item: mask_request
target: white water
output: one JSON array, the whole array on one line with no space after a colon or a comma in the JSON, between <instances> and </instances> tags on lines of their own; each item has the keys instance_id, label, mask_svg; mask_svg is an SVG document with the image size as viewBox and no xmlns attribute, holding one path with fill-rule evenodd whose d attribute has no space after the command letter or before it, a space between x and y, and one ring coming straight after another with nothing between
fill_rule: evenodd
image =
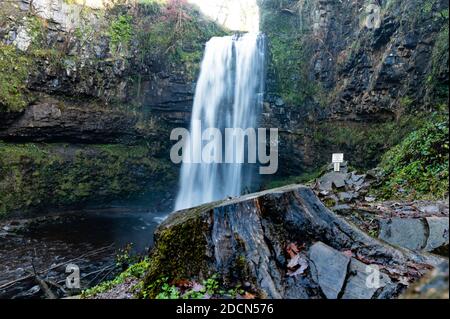
<instances>
[{"instance_id":1,"label":"white water","mask_svg":"<svg viewBox=\"0 0 450 319\"><path fill-rule=\"evenodd\" d=\"M194 141L201 141L202 132L193 122L201 121L202 130L209 128L218 128L222 131L226 128L255 128L261 111L264 81L264 63L265 47L263 34L250 33L239 36L214 37L207 43L195 94L190 130L193 154L201 154L203 144ZM240 195L244 187L248 187L251 181L252 169L248 164L183 163L181 169L180 188L174 209L178 210L191 207L232 196ZM246 151L245 143L234 148L237 155ZM224 145L224 154L228 149L234 145Z\"/></svg>"}]
</instances>

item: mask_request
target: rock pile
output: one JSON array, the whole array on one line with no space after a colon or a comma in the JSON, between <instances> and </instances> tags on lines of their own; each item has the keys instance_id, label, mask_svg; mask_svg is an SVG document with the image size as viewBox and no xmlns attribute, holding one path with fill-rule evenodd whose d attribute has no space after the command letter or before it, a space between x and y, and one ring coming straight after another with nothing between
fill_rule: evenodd
<instances>
[{"instance_id":1,"label":"rock pile","mask_svg":"<svg viewBox=\"0 0 450 319\"><path fill-rule=\"evenodd\" d=\"M365 174L358 174L356 171L348 172L348 163L344 162L341 167L339 172L334 172L332 165L328 166L327 171L324 175L317 180L314 189L319 198L329 206L353 203L357 201L374 201L375 197L368 195L369 189L372 183L376 180L377 176L376 171L370 171Z\"/></svg>"},{"instance_id":2,"label":"rock pile","mask_svg":"<svg viewBox=\"0 0 450 319\"><path fill-rule=\"evenodd\" d=\"M449 201L416 201L408 202L394 201L378 202L375 196L371 196L369 192L371 184L377 181L379 174L374 170L362 175L355 172L348 172L348 166L345 162L340 172L334 172L330 164L327 172L317 180L314 186L314 191L324 203L337 213L342 215L372 235L393 245L417 251L426 251L448 256L449 234Z\"/></svg>"}]
</instances>

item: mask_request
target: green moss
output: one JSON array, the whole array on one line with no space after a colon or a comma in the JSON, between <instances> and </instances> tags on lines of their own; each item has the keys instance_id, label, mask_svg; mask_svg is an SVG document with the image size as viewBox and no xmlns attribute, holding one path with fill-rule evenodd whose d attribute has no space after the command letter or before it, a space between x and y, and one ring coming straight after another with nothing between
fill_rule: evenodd
<instances>
[{"instance_id":1,"label":"green moss","mask_svg":"<svg viewBox=\"0 0 450 319\"><path fill-rule=\"evenodd\" d=\"M133 34L132 21L132 17L129 15L119 15L116 19L112 21L108 33L110 37L110 49L112 53L117 53L121 48L126 50L128 47L131 40Z\"/></svg>"},{"instance_id":2,"label":"green moss","mask_svg":"<svg viewBox=\"0 0 450 319\"><path fill-rule=\"evenodd\" d=\"M12 144L0 143L0 214L5 214L17 210L30 210L42 207L72 206L89 202L105 201L122 198L131 198L138 197L150 188L149 183L152 179L158 180L157 176L168 175L168 165L164 161L151 158L147 146L99 145L84 146L79 148L71 147L67 145L21 144ZM161 185L156 181L152 187L155 191Z\"/></svg>"},{"instance_id":3,"label":"green moss","mask_svg":"<svg viewBox=\"0 0 450 319\"><path fill-rule=\"evenodd\" d=\"M299 17L282 13L277 6L263 10L263 15L261 21L263 31L266 32L269 39L268 46L271 58L269 66L269 72L275 76L276 82L276 90L288 104L301 105L308 99L316 98L321 96L322 90L319 84L309 79L308 72L310 67L308 57L310 54L306 44L307 35L302 29L299 22Z\"/></svg>"},{"instance_id":4,"label":"green moss","mask_svg":"<svg viewBox=\"0 0 450 319\"><path fill-rule=\"evenodd\" d=\"M288 185L295 184L302 184L309 183L313 181L323 173L323 169L318 169L311 172L306 172L302 174L297 176L281 177L277 177L265 183L264 182L263 188L266 189L272 189Z\"/></svg>"},{"instance_id":5,"label":"green moss","mask_svg":"<svg viewBox=\"0 0 450 319\"><path fill-rule=\"evenodd\" d=\"M46 47L47 31L47 20L36 16L32 16L27 18L26 24L27 30L31 38L31 48L37 49L41 48Z\"/></svg>"},{"instance_id":6,"label":"green moss","mask_svg":"<svg viewBox=\"0 0 450 319\"><path fill-rule=\"evenodd\" d=\"M94 296L108 291L114 287L125 282L125 280L130 279L141 280L150 266L148 258L145 259L131 266L125 271L118 276L113 280L104 282L92 288L83 291L81 297L84 298L94 297ZM138 284L134 287L137 292L142 285Z\"/></svg>"},{"instance_id":7,"label":"green moss","mask_svg":"<svg viewBox=\"0 0 450 319\"><path fill-rule=\"evenodd\" d=\"M427 79L427 84L431 92L432 102L437 105L440 104L446 106L448 102L449 97L448 74L449 52L449 32L448 17L447 22L441 30L436 40L433 50L432 57L431 72Z\"/></svg>"},{"instance_id":8,"label":"green moss","mask_svg":"<svg viewBox=\"0 0 450 319\"><path fill-rule=\"evenodd\" d=\"M337 203L334 199L330 198L325 198L323 201L323 203L326 207L330 208L335 206Z\"/></svg>"},{"instance_id":9,"label":"green moss","mask_svg":"<svg viewBox=\"0 0 450 319\"><path fill-rule=\"evenodd\" d=\"M167 277L175 280L187 278L193 278L201 276L205 277L209 276L207 264L207 258L205 258L205 249L207 244L205 234L208 230L208 223L202 219L201 212L208 208L198 208L198 214L192 213L182 216L178 215L178 220L166 227L160 229L156 235L156 245L151 256L149 270L144 281L143 295L154 299L162 287L163 283L162 279ZM176 251L177 255L173 255Z\"/></svg>"},{"instance_id":10,"label":"green moss","mask_svg":"<svg viewBox=\"0 0 450 319\"><path fill-rule=\"evenodd\" d=\"M6 45L0 43L0 112L4 111L11 112L18 112L24 109L28 102L26 83L28 75L28 68L31 63L30 59L17 50L14 46Z\"/></svg>"},{"instance_id":11,"label":"green moss","mask_svg":"<svg viewBox=\"0 0 450 319\"><path fill-rule=\"evenodd\" d=\"M81 24L75 28L73 35L74 33L74 35L80 43L80 47L83 47L95 38L96 32L96 31L92 25L88 23L83 23Z\"/></svg>"},{"instance_id":12,"label":"green moss","mask_svg":"<svg viewBox=\"0 0 450 319\"><path fill-rule=\"evenodd\" d=\"M405 96L400 99L400 106L404 108L409 109L412 105L414 102L414 101L411 97L407 96Z\"/></svg>"},{"instance_id":13,"label":"green moss","mask_svg":"<svg viewBox=\"0 0 450 319\"><path fill-rule=\"evenodd\" d=\"M448 171L449 159L449 138L448 117L436 116L427 122L419 129L413 132L405 138L403 142L393 148L383 156L380 166L383 170L384 174L383 182L378 186L377 191L379 196L386 199L399 198L419 199L424 198L437 198L441 199L448 195L448 181L449 175Z\"/></svg>"},{"instance_id":14,"label":"green moss","mask_svg":"<svg viewBox=\"0 0 450 319\"><path fill-rule=\"evenodd\" d=\"M63 2L69 5L73 5L77 4L77 0L63 0Z\"/></svg>"},{"instance_id":15,"label":"green moss","mask_svg":"<svg viewBox=\"0 0 450 319\"><path fill-rule=\"evenodd\" d=\"M192 81L198 73L203 51L204 43L214 36L226 35L226 31L218 26L217 24L205 19L199 12L190 6L181 2L172 1L167 3L157 1L151 3L151 11L153 14L149 18L142 21L137 36L142 59L148 58L148 53L162 61L166 61L168 67L176 68L178 70L181 68Z\"/></svg>"}]
</instances>

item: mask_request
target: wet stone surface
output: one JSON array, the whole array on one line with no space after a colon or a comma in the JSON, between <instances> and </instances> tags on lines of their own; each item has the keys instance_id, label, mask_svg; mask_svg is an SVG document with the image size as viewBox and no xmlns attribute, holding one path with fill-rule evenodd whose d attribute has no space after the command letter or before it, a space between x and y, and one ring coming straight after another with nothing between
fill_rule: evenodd
<instances>
[{"instance_id":1,"label":"wet stone surface","mask_svg":"<svg viewBox=\"0 0 450 319\"><path fill-rule=\"evenodd\" d=\"M333 249L322 243L318 242L310 248L310 261L313 274L320 286L327 299L337 299L345 281L347 273L347 268L350 261L350 258Z\"/></svg>"},{"instance_id":2,"label":"wet stone surface","mask_svg":"<svg viewBox=\"0 0 450 319\"><path fill-rule=\"evenodd\" d=\"M394 219L380 220L380 233L379 238L389 243L402 247L414 250L420 250L424 248L426 244L427 239L426 232L426 226L421 219L412 219L392 218Z\"/></svg>"}]
</instances>

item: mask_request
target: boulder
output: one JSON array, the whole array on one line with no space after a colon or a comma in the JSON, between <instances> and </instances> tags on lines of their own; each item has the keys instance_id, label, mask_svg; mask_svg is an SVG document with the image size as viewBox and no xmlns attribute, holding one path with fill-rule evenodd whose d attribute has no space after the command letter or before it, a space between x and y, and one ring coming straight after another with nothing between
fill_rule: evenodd
<instances>
[{"instance_id":1,"label":"boulder","mask_svg":"<svg viewBox=\"0 0 450 319\"><path fill-rule=\"evenodd\" d=\"M260 298L343 298L394 298L404 286L405 281L411 282L419 278L431 268L445 259L437 256L398 249L368 235L326 208L308 186L292 185L285 187L212 203L173 213L161 224L155 233L155 246L150 254L150 267L145 277L146 296L154 296L159 292L158 279L163 277L202 280L219 273L221 282L227 287L251 287L253 294ZM364 266L378 264L386 285L374 291L364 291L362 284ZM296 247L295 252L301 254L302 265L301 270L292 275L293 253L290 247ZM349 268L349 262L354 259L361 263L354 262ZM356 277L352 274L356 270Z\"/></svg>"},{"instance_id":2,"label":"boulder","mask_svg":"<svg viewBox=\"0 0 450 319\"><path fill-rule=\"evenodd\" d=\"M448 257L449 233L449 218L445 217L427 217L426 220L429 230L429 235L426 243L425 250L429 251L441 250L446 248L447 254Z\"/></svg>"},{"instance_id":3,"label":"boulder","mask_svg":"<svg viewBox=\"0 0 450 319\"><path fill-rule=\"evenodd\" d=\"M331 172L327 173L318 180L318 186L319 190L332 191L334 187L339 189L345 187L348 176L346 173L338 172Z\"/></svg>"},{"instance_id":4,"label":"boulder","mask_svg":"<svg viewBox=\"0 0 450 319\"><path fill-rule=\"evenodd\" d=\"M345 162L344 171L338 172L330 171L318 179L315 185L315 191L325 203L354 203L368 194L368 191L373 181L368 179L367 174L359 174L354 171L347 174L347 165ZM331 165L328 169L332 169Z\"/></svg>"},{"instance_id":5,"label":"boulder","mask_svg":"<svg viewBox=\"0 0 450 319\"><path fill-rule=\"evenodd\" d=\"M349 276L341 299L372 299L377 292L378 291L382 291L386 287L395 287L395 285L386 274L379 272L379 267L376 265L367 265L354 258L351 258L349 269ZM369 276L373 274L375 276L379 275L373 282ZM378 271L379 273L373 273Z\"/></svg>"},{"instance_id":6,"label":"boulder","mask_svg":"<svg viewBox=\"0 0 450 319\"><path fill-rule=\"evenodd\" d=\"M428 204L430 205L426 205L420 206L418 207L419 211L425 214L436 214L440 213L440 209L439 205Z\"/></svg>"},{"instance_id":7,"label":"boulder","mask_svg":"<svg viewBox=\"0 0 450 319\"><path fill-rule=\"evenodd\" d=\"M420 218L400 218L380 219L380 233L379 238L393 245L394 245L414 250L424 250L428 252L436 252L442 255L448 255L449 235L449 221L448 217L432 217Z\"/></svg>"},{"instance_id":8,"label":"boulder","mask_svg":"<svg viewBox=\"0 0 450 319\"><path fill-rule=\"evenodd\" d=\"M343 202L348 203L357 198L358 198L358 194L354 192L342 192L338 193L339 202Z\"/></svg>"},{"instance_id":9,"label":"boulder","mask_svg":"<svg viewBox=\"0 0 450 319\"><path fill-rule=\"evenodd\" d=\"M320 242L316 242L310 249L310 262L314 277L327 299L337 299L339 294L341 291L347 275L347 268L350 261L350 258L328 246Z\"/></svg>"},{"instance_id":10,"label":"boulder","mask_svg":"<svg viewBox=\"0 0 450 319\"><path fill-rule=\"evenodd\" d=\"M384 219L380 220L380 233L379 238L393 245L394 245L414 250L419 250L425 247L427 238L426 233L426 227L421 219L405 218L394 218L390 219Z\"/></svg>"}]
</instances>

